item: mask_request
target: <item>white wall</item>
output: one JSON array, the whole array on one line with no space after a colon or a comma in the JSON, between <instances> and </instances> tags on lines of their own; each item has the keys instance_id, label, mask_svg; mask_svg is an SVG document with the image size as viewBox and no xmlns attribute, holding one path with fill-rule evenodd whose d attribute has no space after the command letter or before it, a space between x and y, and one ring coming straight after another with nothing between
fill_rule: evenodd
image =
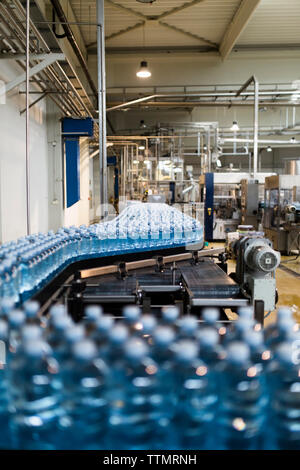
<instances>
[{"instance_id":1,"label":"white wall","mask_svg":"<svg viewBox=\"0 0 300 470\"><path fill-rule=\"evenodd\" d=\"M21 86L11 91L6 98L6 104L0 104L0 212L0 241L4 242L22 236L26 234L26 194L25 171L25 113L21 117L20 112L25 106L25 97L18 92L25 88ZM48 230L48 164L47 149L46 106L46 102L42 101L31 109L30 114L30 164L31 228L32 232L44 231ZM12 61L0 60L0 79L7 83L21 73L20 68ZM32 95L32 99L36 99L36 95Z\"/></svg>"}]
</instances>

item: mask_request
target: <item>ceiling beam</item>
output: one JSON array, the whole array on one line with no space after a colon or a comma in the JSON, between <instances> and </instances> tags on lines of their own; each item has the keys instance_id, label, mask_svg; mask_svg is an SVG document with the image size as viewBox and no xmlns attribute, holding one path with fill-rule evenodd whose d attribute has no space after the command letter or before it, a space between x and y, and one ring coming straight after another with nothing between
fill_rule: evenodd
<instances>
[{"instance_id":1,"label":"ceiling beam","mask_svg":"<svg viewBox=\"0 0 300 470\"><path fill-rule=\"evenodd\" d=\"M191 33L176 26L176 27L167 23L160 21L158 21L158 24L162 26L166 27L178 33L180 33L197 40L202 42L210 46L217 48L218 46L217 44L207 39L192 33Z\"/></svg>"},{"instance_id":2,"label":"ceiling beam","mask_svg":"<svg viewBox=\"0 0 300 470\"><path fill-rule=\"evenodd\" d=\"M226 31L219 48L221 56L225 59L228 57L238 40L240 36L248 24L253 14L257 8L261 1L262 0L242 0L239 7Z\"/></svg>"},{"instance_id":3,"label":"ceiling beam","mask_svg":"<svg viewBox=\"0 0 300 470\"><path fill-rule=\"evenodd\" d=\"M147 16L146 16L141 13L123 5L115 2L111 0L105 0L105 2L124 12L126 12L133 15L143 19L143 20L147 20Z\"/></svg>"},{"instance_id":4,"label":"ceiling beam","mask_svg":"<svg viewBox=\"0 0 300 470\"><path fill-rule=\"evenodd\" d=\"M172 14L178 13L187 8L189 8L205 1L207 0L193 0L185 3L184 3L181 5L165 12L159 15L158 15L157 19L161 19L166 17Z\"/></svg>"},{"instance_id":5,"label":"ceiling beam","mask_svg":"<svg viewBox=\"0 0 300 470\"><path fill-rule=\"evenodd\" d=\"M139 22L141 23L136 23L136 24L132 26L128 26L128 27L111 34L111 35L106 36L105 39L106 41L119 36L126 33L139 28L145 25L145 22ZM93 42L89 47L92 45L95 45Z\"/></svg>"}]
</instances>

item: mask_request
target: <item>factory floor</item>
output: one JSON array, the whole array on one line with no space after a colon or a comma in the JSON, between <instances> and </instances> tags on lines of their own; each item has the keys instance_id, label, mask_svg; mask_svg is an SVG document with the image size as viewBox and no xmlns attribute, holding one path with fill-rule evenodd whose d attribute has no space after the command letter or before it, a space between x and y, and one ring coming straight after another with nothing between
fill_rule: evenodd
<instances>
[{"instance_id":1,"label":"factory floor","mask_svg":"<svg viewBox=\"0 0 300 470\"><path fill-rule=\"evenodd\" d=\"M300 323L300 257L296 259L296 255L291 256L281 256L281 264L276 273L277 286L279 297L277 308L281 306L287 306L292 309L296 320ZM265 323L266 326L276 320L276 310L266 318ZM230 260L228 263L228 271L229 273L235 270L235 262ZM235 319L236 315L230 311L225 311L230 319ZM224 243L214 243L210 243L210 247L224 246Z\"/></svg>"}]
</instances>

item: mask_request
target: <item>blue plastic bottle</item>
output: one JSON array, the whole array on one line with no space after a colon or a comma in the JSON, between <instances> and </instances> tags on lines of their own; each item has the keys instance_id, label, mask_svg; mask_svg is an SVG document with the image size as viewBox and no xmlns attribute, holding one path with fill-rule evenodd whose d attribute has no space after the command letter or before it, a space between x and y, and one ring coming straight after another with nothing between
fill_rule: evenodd
<instances>
[{"instance_id":1,"label":"blue plastic bottle","mask_svg":"<svg viewBox=\"0 0 300 470\"><path fill-rule=\"evenodd\" d=\"M97 349L94 343L89 340L83 340L75 343L72 350L72 356L62 369L64 408L66 412L66 416L63 421L64 427L64 439L62 444L64 449L91 450L98 450L106 448L107 427L107 403L106 399L107 373L107 368L104 362L97 357Z\"/></svg>"},{"instance_id":2,"label":"blue plastic bottle","mask_svg":"<svg viewBox=\"0 0 300 470\"><path fill-rule=\"evenodd\" d=\"M0 319L0 430L1 428L0 437L0 450L7 449L11 449L11 437L9 427L9 394L8 371L6 361L7 352L8 334L8 327L6 321Z\"/></svg>"},{"instance_id":3,"label":"blue plastic bottle","mask_svg":"<svg viewBox=\"0 0 300 470\"><path fill-rule=\"evenodd\" d=\"M191 315L187 315L178 320L177 324L178 326L177 339L196 339L198 329L199 325L197 318L197 317Z\"/></svg>"},{"instance_id":4,"label":"blue plastic bottle","mask_svg":"<svg viewBox=\"0 0 300 470\"><path fill-rule=\"evenodd\" d=\"M25 343L23 349L23 354L16 354L10 365L10 418L11 432L14 448L28 450L53 450L58 449L63 439L60 427L60 420L63 415L63 411L61 407L61 384L57 362L51 356L51 350L45 342L40 340L32 340Z\"/></svg>"},{"instance_id":5,"label":"blue plastic bottle","mask_svg":"<svg viewBox=\"0 0 300 470\"><path fill-rule=\"evenodd\" d=\"M197 338L200 349L199 353L199 357L209 366L214 370L215 367L220 361L224 359L225 355L224 350L219 343L219 337L218 333L214 328L208 327L202 327L198 332Z\"/></svg>"},{"instance_id":6,"label":"blue plastic bottle","mask_svg":"<svg viewBox=\"0 0 300 470\"><path fill-rule=\"evenodd\" d=\"M216 383L210 373L208 366L198 358L198 348L196 342L185 340L178 342L175 349L174 372L175 380L177 384L178 402L175 422L179 439L179 449L190 449L201 450L214 449L213 444L214 422L218 398L217 393Z\"/></svg>"},{"instance_id":7,"label":"blue plastic bottle","mask_svg":"<svg viewBox=\"0 0 300 470\"><path fill-rule=\"evenodd\" d=\"M269 415L268 424L266 428L266 437L265 448L269 450L300 450L300 344L300 339L297 344L285 343L280 344L276 351L274 360L269 365L267 371L267 384L270 397Z\"/></svg>"},{"instance_id":8,"label":"blue plastic bottle","mask_svg":"<svg viewBox=\"0 0 300 470\"><path fill-rule=\"evenodd\" d=\"M180 314L179 308L176 306L165 306L167 307L163 307L161 311L162 317L161 324L174 326L179 317L179 312Z\"/></svg>"},{"instance_id":9,"label":"blue plastic bottle","mask_svg":"<svg viewBox=\"0 0 300 470\"><path fill-rule=\"evenodd\" d=\"M259 450L264 448L264 439L267 397L263 378L257 366L251 362L250 355L250 350L246 344L239 342L233 342L228 346L226 360L221 363L219 370L219 407L217 417L217 436L216 449L229 450Z\"/></svg>"}]
</instances>

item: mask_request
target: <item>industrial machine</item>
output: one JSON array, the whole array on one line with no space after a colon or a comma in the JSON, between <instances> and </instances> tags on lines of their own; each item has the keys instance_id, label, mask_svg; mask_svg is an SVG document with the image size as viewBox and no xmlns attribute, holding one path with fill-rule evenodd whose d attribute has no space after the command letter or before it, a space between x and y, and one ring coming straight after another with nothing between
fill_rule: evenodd
<instances>
[{"instance_id":1,"label":"industrial machine","mask_svg":"<svg viewBox=\"0 0 300 470\"><path fill-rule=\"evenodd\" d=\"M263 301L265 310L271 311L275 309L276 301L276 288L275 271L280 263L280 254L273 249L270 241L260 236L252 235L243 237L233 242L232 249L236 258L236 272L233 278L238 282L245 294L250 296L251 299L259 299Z\"/></svg>"},{"instance_id":2,"label":"industrial machine","mask_svg":"<svg viewBox=\"0 0 300 470\"><path fill-rule=\"evenodd\" d=\"M70 265L33 297L42 304L41 311L45 313L53 303L62 302L66 304L74 319L80 322L86 305L91 304L100 304L105 312L118 316L122 315L122 309L127 303L140 305L144 313L153 313L159 315L162 306L175 304L179 306L183 315L191 312L201 318L202 309L208 306L220 308L222 322L229 321L224 309L230 309L236 312L240 307L253 305L257 321L263 324L265 310L275 309L276 291L274 272L279 263L279 254L272 249L271 242L258 236L251 236L235 241L234 250L237 261L236 273L227 275L227 263L228 255L223 248L188 251L183 247L145 252L139 252L103 258L96 258L79 261Z\"/></svg>"},{"instance_id":3,"label":"industrial machine","mask_svg":"<svg viewBox=\"0 0 300 470\"><path fill-rule=\"evenodd\" d=\"M289 254L294 251L299 252L300 248L300 201L298 188L300 187L300 175L279 175L266 178L265 189L265 203L263 223L266 236L272 241L276 250Z\"/></svg>"},{"instance_id":4,"label":"industrial machine","mask_svg":"<svg viewBox=\"0 0 300 470\"><path fill-rule=\"evenodd\" d=\"M200 188L200 201L204 203L205 207L205 238L210 241L217 240L225 240L228 232L235 232L239 224L250 225L257 229L260 221L260 203L263 199L264 195L263 191L265 179L271 173L259 173L254 180L249 173L234 172L218 173L208 173L201 175L199 180Z\"/></svg>"}]
</instances>

